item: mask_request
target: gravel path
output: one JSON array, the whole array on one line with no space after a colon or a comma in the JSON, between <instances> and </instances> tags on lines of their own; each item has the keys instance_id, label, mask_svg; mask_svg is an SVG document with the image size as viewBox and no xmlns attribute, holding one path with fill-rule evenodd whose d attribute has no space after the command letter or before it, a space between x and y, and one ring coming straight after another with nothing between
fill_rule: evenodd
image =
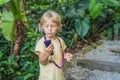
<instances>
[{"instance_id":1,"label":"gravel path","mask_svg":"<svg viewBox=\"0 0 120 80\"><path fill-rule=\"evenodd\" d=\"M66 68L65 71L65 76L66 80L120 80L120 73L114 72L109 72L97 70L92 70L92 71L86 68L82 68L82 67L76 65L77 61L76 63L77 59L76 61L75 59L83 58L84 59L92 59L96 60L107 61L116 63L120 63L120 54L111 52L109 49L114 48L119 48L120 50L120 41L104 41L103 44L96 49L93 50L89 52L83 56L81 58L80 53L75 53L75 56L76 58L71 62L72 68Z\"/></svg>"}]
</instances>

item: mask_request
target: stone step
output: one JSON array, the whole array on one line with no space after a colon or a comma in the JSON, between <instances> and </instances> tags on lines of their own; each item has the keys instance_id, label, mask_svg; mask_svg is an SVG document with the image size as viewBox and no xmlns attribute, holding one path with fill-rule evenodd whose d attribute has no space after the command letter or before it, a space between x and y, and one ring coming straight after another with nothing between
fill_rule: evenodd
<instances>
[{"instance_id":1,"label":"stone step","mask_svg":"<svg viewBox=\"0 0 120 80\"><path fill-rule=\"evenodd\" d=\"M119 72L120 74L120 63L116 63L105 61L96 60L88 59L78 59L77 62L77 66L81 66L81 67L90 69L91 70L98 70L112 72Z\"/></svg>"}]
</instances>

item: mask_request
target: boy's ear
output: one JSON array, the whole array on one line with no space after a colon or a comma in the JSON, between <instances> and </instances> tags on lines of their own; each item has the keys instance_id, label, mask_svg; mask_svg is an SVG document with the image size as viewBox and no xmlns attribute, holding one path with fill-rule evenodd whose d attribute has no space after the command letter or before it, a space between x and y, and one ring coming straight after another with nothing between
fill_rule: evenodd
<instances>
[{"instance_id":1,"label":"boy's ear","mask_svg":"<svg viewBox=\"0 0 120 80\"><path fill-rule=\"evenodd\" d=\"M58 31L60 28L61 27L57 27Z\"/></svg>"},{"instance_id":2,"label":"boy's ear","mask_svg":"<svg viewBox=\"0 0 120 80\"><path fill-rule=\"evenodd\" d=\"M59 25L58 30L59 31L61 31L61 27Z\"/></svg>"},{"instance_id":3,"label":"boy's ear","mask_svg":"<svg viewBox=\"0 0 120 80\"><path fill-rule=\"evenodd\" d=\"M60 27L57 28L59 32L60 28Z\"/></svg>"},{"instance_id":4,"label":"boy's ear","mask_svg":"<svg viewBox=\"0 0 120 80\"><path fill-rule=\"evenodd\" d=\"M57 27L57 31L61 30L60 29L60 27Z\"/></svg>"}]
</instances>

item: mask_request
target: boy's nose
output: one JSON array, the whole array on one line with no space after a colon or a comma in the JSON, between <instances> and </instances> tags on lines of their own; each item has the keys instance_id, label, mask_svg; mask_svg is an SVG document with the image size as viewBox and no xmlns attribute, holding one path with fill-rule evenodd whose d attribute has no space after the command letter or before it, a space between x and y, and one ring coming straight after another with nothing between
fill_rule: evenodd
<instances>
[{"instance_id":1,"label":"boy's nose","mask_svg":"<svg viewBox=\"0 0 120 80\"><path fill-rule=\"evenodd\" d=\"M49 26L49 30L52 30L52 28L53 27Z\"/></svg>"}]
</instances>

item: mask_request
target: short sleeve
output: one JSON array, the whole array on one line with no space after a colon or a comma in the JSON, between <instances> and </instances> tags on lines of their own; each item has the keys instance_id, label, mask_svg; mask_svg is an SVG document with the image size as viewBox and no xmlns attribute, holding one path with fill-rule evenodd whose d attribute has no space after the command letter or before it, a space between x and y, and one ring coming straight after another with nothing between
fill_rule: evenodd
<instances>
[{"instance_id":1,"label":"short sleeve","mask_svg":"<svg viewBox=\"0 0 120 80\"><path fill-rule=\"evenodd\" d=\"M63 51L64 50L66 49L66 45L63 39L59 37L62 47Z\"/></svg>"},{"instance_id":2,"label":"short sleeve","mask_svg":"<svg viewBox=\"0 0 120 80\"><path fill-rule=\"evenodd\" d=\"M38 52L40 52L44 53L44 48L45 48L43 40L43 38L42 38L36 43L35 47L35 51L34 49L35 54L39 55L36 53Z\"/></svg>"}]
</instances>

